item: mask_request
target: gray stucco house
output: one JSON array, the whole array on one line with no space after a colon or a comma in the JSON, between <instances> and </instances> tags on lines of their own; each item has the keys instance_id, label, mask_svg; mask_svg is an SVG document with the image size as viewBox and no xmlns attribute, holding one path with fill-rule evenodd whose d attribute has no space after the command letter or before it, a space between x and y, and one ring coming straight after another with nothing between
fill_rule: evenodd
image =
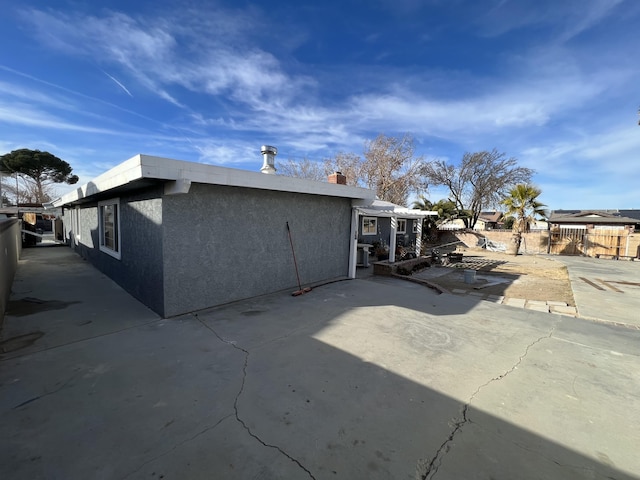
<instances>
[{"instance_id":1,"label":"gray stucco house","mask_svg":"<svg viewBox=\"0 0 640 480\"><path fill-rule=\"evenodd\" d=\"M354 206L371 204L375 196L373 191L349 186L253 172L144 155L137 155L53 202L53 206L63 208L64 237L70 246L135 297L165 318L209 307L290 288L297 290L297 281L286 224L290 226L301 283L307 285L341 277L355 277L357 246L357 214Z\"/></svg>"}]
</instances>

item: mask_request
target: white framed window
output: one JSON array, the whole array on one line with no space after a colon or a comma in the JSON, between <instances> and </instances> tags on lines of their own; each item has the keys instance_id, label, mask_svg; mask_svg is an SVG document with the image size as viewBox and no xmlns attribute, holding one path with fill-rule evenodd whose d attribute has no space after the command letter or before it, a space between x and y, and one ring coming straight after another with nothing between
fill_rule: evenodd
<instances>
[{"instance_id":1,"label":"white framed window","mask_svg":"<svg viewBox=\"0 0 640 480\"><path fill-rule=\"evenodd\" d=\"M80 207L76 206L74 210L73 212L72 210L73 222L73 234L75 235L76 243L77 244L78 244L81 237L80 232Z\"/></svg>"},{"instance_id":2,"label":"white framed window","mask_svg":"<svg viewBox=\"0 0 640 480\"><path fill-rule=\"evenodd\" d=\"M412 232L415 233L413 234L418 233L418 229L419 223L417 223L421 221L421 219L413 219L412 224Z\"/></svg>"},{"instance_id":3,"label":"white framed window","mask_svg":"<svg viewBox=\"0 0 640 480\"><path fill-rule=\"evenodd\" d=\"M120 216L119 199L112 199L107 201L99 202L98 206L99 234L100 250L118 259L121 259L120 226Z\"/></svg>"},{"instance_id":4,"label":"white framed window","mask_svg":"<svg viewBox=\"0 0 640 480\"><path fill-rule=\"evenodd\" d=\"M377 217L363 217L362 222L362 235L377 235Z\"/></svg>"},{"instance_id":5,"label":"white framed window","mask_svg":"<svg viewBox=\"0 0 640 480\"><path fill-rule=\"evenodd\" d=\"M407 220L405 219L398 219L397 222L397 233L406 233L406 226Z\"/></svg>"}]
</instances>

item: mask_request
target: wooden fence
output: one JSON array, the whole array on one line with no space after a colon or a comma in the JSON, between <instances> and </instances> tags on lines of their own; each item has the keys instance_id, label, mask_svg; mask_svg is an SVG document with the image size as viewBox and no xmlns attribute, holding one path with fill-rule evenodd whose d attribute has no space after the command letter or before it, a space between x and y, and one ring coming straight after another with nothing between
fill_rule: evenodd
<instances>
[{"instance_id":1,"label":"wooden fence","mask_svg":"<svg viewBox=\"0 0 640 480\"><path fill-rule=\"evenodd\" d=\"M562 228L563 229L533 231L523 234L523 241L519 253L534 254L578 255L593 257L632 258L640 258L640 232L632 233L627 230L618 230ZM478 232L472 232L468 231L446 232L470 246L477 246L478 237L482 236L494 242L509 246L513 233L509 230L494 230Z\"/></svg>"}]
</instances>

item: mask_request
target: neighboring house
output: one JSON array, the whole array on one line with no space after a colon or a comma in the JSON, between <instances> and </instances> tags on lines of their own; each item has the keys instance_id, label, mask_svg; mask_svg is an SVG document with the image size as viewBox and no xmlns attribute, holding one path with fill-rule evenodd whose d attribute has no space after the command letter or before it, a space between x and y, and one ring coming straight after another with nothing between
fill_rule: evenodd
<instances>
[{"instance_id":1,"label":"neighboring house","mask_svg":"<svg viewBox=\"0 0 640 480\"><path fill-rule=\"evenodd\" d=\"M478 231L493 230L502 228L502 213L495 211L488 211L486 212L481 212L475 225L474 230ZM439 230L460 230L466 228L464 221L458 217L454 219L449 219L442 223L438 227Z\"/></svg>"},{"instance_id":2,"label":"neighboring house","mask_svg":"<svg viewBox=\"0 0 640 480\"><path fill-rule=\"evenodd\" d=\"M545 220L534 220L530 223L529 227L531 231L538 231L543 230L545 231L549 229L549 223Z\"/></svg>"},{"instance_id":3,"label":"neighboring house","mask_svg":"<svg viewBox=\"0 0 640 480\"><path fill-rule=\"evenodd\" d=\"M455 218L453 219L448 219L438 225L438 230L462 230L466 228L466 226L463 220L459 218Z\"/></svg>"},{"instance_id":4,"label":"neighboring house","mask_svg":"<svg viewBox=\"0 0 640 480\"><path fill-rule=\"evenodd\" d=\"M623 217L631 218L636 220L635 228L635 232L636 231L640 232L640 210L638 209L629 209L625 210L618 210L618 213Z\"/></svg>"},{"instance_id":5,"label":"neighboring house","mask_svg":"<svg viewBox=\"0 0 640 480\"><path fill-rule=\"evenodd\" d=\"M473 230L478 231L499 230L504 229L503 213L498 211L487 211L485 212L481 212L475 225ZM463 219L450 219L437 227L441 230L460 230L466 228ZM546 230L548 226L546 221L536 220L530 224L530 230Z\"/></svg>"},{"instance_id":6,"label":"neighboring house","mask_svg":"<svg viewBox=\"0 0 640 480\"><path fill-rule=\"evenodd\" d=\"M474 230L478 231L485 230L490 230L499 229L503 227L502 220L502 212L496 211L489 211L485 212L481 212L475 225Z\"/></svg>"},{"instance_id":7,"label":"neighboring house","mask_svg":"<svg viewBox=\"0 0 640 480\"><path fill-rule=\"evenodd\" d=\"M376 197L373 191L361 188L233 169L142 155L137 155L53 202L53 206L63 208L64 239L81 255L138 299L165 318L205 308L286 289L298 289L291 245L287 227L288 221L301 283L306 285L342 277L356 277L357 219L353 205L368 205Z\"/></svg>"},{"instance_id":8,"label":"neighboring house","mask_svg":"<svg viewBox=\"0 0 640 480\"><path fill-rule=\"evenodd\" d=\"M551 212L548 221L551 229L566 226L569 228L586 228L590 226L595 229L610 229L615 230L628 229L635 229L635 225L639 220L636 218L631 218L626 216L622 216L618 211L604 210L556 210Z\"/></svg>"},{"instance_id":9,"label":"neighboring house","mask_svg":"<svg viewBox=\"0 0 640 480\"><path fill-rule=\"evenodd\" d=\"M601 210L556 210L551 212L548 221L550 233L550 253L570 254L593 256L610 256L614 257L635 256L636 252L630 242L637 223L637 219L619 215L619 211Z\"/></svg>"},{"instance_id":10,"label":"neighboring house","mask_svg":"<svg viewBox=\"0 0 640 480\"><path fill-rule=\"evenodd\" d=\"M356 207L358 215L358 244L385 246L388 250L389 261L394 263L396 246L403 246L415 251L416 255L420 255L422 232L422 220L429 216L438 216L437 212L406 208L392 203L380 200L375 200L372 205Z\"/></svg>"}]
</instances>

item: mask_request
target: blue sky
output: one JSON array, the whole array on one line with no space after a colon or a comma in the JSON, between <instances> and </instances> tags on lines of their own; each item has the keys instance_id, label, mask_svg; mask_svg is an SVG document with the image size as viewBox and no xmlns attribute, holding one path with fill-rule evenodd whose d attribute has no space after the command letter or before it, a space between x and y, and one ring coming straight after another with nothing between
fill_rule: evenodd
<instances>
[{"instance_id":1,"label":"blue sky","mask_svg":"<svg viewBox=\"0 0 640 480\"><path fill-rule=\"evenodd\" d=\"M397 136L409 131L416 139L418 154L458 163L464 152L498 149L537 171L533 181L543 190L541 200L551 208L640 208L640 87L640 2L633 0L445 0L241 1L64 1L0 1L0 154L22 147L47 150L69 162L82 183L139 153L258 171L261 165L260 145L278 146L278 160L307 158L319 161L340 152L362 153L364 142L380 133ZM427 196L434 200L447 196L443 190L432 188Z\"/></svg>"}]
</instances>

